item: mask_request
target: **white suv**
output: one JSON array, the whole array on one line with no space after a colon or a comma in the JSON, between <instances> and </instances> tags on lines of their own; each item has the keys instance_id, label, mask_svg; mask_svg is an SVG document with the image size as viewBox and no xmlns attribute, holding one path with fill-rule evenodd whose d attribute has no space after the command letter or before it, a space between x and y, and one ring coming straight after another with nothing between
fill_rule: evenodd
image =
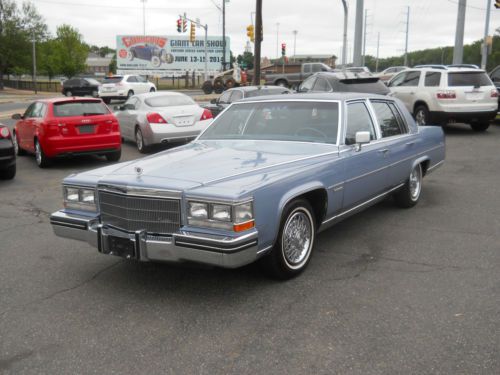
<instances>
[{"instance_id":1,"label":"white suv","mask_svg":"<svg viewBox=\"0 0 500 375\"><path fill-rule=\"evenodd\" d=\"M416 121L419 125L432 124L444 125L450 122L460 122L470 124L474 131L485 131L489 126L489 122L496 116L498 103L498 92L485 71L479 69L463 68L444 68L422 68L405 70L392 78L388 84L392 95L403 101L407 108L414 116Z\"/></svg>"},{"instance_id":2,"label":"white suv","mask_svg":"<svg viewBox=\"0 0 500 375\"><path fill-rule=\"evenodd\" d=\"M137 75L125 75L121 76L118 75L114 76L105 77L102 84L99 88L99 97L102 98L105 103L109 104L112 99L124 100L135 94L138 94L156 91L156 86L141 76Z\"/></svg>"}]
</instances>

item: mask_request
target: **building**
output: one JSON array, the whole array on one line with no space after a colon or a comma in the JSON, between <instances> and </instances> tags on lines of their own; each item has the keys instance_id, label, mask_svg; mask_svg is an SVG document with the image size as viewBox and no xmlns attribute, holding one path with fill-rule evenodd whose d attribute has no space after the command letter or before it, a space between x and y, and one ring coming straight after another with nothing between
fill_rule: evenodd
<instances>
[{"instance_id":1,"label":"building","mask_svg":"<svg viewBox=\"0 0 500 375\"><path fill-rule=\"evenodd\" d=\"M335 55L319 54L302 54L300 55L296 55L289 57L289 61L292 62L300 63L315 62L320 62L325 64L333 68L335 68L337 58Z\"/></svg>"},{"instance_id":2,"label":"building","mask_svg":"<svg viewBox=\"0 0 500 375\"><path fill-rule=\"evenodd\" d=\"M109 54L104 57L98 55L93 53L89 53L86 60L86 64L87 68L85 74L89 75L100 76L102 77L107 75L109 72L109 66L113 58L113 54Z\"/></svg>"}]
</instances>

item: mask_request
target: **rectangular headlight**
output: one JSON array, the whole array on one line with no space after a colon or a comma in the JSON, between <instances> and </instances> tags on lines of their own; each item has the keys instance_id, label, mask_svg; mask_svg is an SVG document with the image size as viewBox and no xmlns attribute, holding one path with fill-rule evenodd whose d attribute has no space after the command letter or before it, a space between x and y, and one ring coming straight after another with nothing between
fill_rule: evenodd
<instances>
[{"instance_id":1,"label":"rectangular headlight","mask_svg":"<svg viewBox=\"0 0 500 375\"><path fill-rule=\"evenodd\" d=\"M253 219L253 211L252 202L247 202L247 203L236 205L234 209L235 211L235 216L234 221L236 224L246 222Z\"/></svg>"},{"instance_id":2,"label":"rectangular headlight","mask_svg":"<svg viewBox=\"0 0 500 375\"><path fill-rule=\"evenodd\" d=\"M188 202L188 216L189 218L198 219L208 219L208 205L207 203L199 202Z\"/></svg>"},{"instance_id":3,"label":"rectangular headlight","mask_svg":"<svg viewBox=\"0 0 500 375\"><path fill-rule=\"evenodd\" d=\"M226 222L230 222L231 220L231 205L211 204L211 213L210 218L214 220Z\"/></svg>"},{"instance_id":4,"label":"rectangular headlight","mask_svg":"<svg viewBox=\"0 0 500 375\"><path fill-rule=\"evenodd\" d=\"M64 186L63 188L64 204L65 208L80 210L96 212L97 211L95 195L95 190L89 188L69 186Z\"/></svg>"}]
</instances>

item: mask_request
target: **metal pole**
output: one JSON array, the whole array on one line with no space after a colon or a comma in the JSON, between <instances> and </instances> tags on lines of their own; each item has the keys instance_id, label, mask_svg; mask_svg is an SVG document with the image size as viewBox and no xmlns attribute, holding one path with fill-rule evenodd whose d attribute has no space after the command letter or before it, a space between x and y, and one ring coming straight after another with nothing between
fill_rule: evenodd
<instances>
[{"instance_id":1,"label":"metal pole","mask_svg":"<svg viewBox=\"0 0 500 375\"><path fill-rule=\"evenodd\" d=\"M279 59L279 30L280 22L276 23L277 30L276 33L276 58Z\"/></svg>"},{"instance_id":2,"label":"metal pole","mask_svg":"<svg viewBox=\"0 0 500 375\"><path fill-rule=\"evenodd\" d=\"M356 10L355 29L354 43L353 62L353 66L361 66L361 52L362 48L363 16L364 0L357 0Z\"/></svg>"},{"instance_id":3,"label":"metal pole","mask_svg":"<svg viewBox=\"0 0 500 375\"><path fill-rule=\"evenodd\" d=\"M368 11L369 10L365 9L364 26L363 46L362 59L362 66L365 66L366 48L367 27L367 19Z\"/></svg>"},{"instance_id":4,"label":"metal pole","mask_svg":"<svg viewBox=\"0 0 500 375\"><path fill-rule=\"evenodd\" d=\"M458 10L455 39L455 43L453 55L453 64L461 64L463 60L463 48L464 30L466 7L466 0L459 0Z\"/></svg>"},{"instance_id":5,"label":"metal pole","mask_svg":"<svg viewBox=\"0 0 500 375\"><path fill-rule=\"evenodd\" d=\"M145 37L146 33L146 29L145 12L145 4L147 0L141 0L141 1L143 4L143 34Z\"/></svg>"},{"instance_id":6,"label":"metal pole","mask_svg":"<svg viewBox=\"0 0 500 375\"><path fill-rule=\"evenodd\" d=\"M380 32L378 32L377 41L377 49L376 60L375 71L378 72L379 58L379 48L380 36Z\"/></svg>"},{"instance_id":7,"label":"metal pole","mask_svg":"<svg viewBox=\"0 0 500 375\"><path fill-rule=\"evenodd\" d=\"M410 12L410 8L408 5L407 10L406 31L405 46L404 62L404 66L407 66L408 64L408 47L409 29L409 22Z\"/></svg>"},{"instance_id":8,"label":"metal pole","mask_svg":"<svg viewBox=\"0 0 500 375\"><path fill-rule=\"evenodd\" d=\"M225 71L226 69L226 62L225 58L226 52L225 30L225 6L226 0L222 0L222 19L223 43L223 47L222 66L222 70Z\"/></svg>"},{"instance_id":9,"label":"metal pole","mask_svg":"<svg viewBox=\"0 0 500 375\"><path fill-rule=\"evenodd\" d=\"M294 57L294 61L295 61L296 49L296 37L298 32L297 30L293 30L294 38L294 54L293 52Z\"/></svg>"},{"instance_id":10,"label":"metal pole","mask_svg":"<svg viewBox=\"0 0 500 375\"><path fill-rule=\"evenodd\" d=\"M262 0L256 0L256 10L255 29L255 33L254 56L254 64L253 85L260 85L260 69L261 47L261 43L263 39L262 32Z\"/></svg>"},{"instance_id":11,"label":"metal pole","mask_svg":"<svg viewBox=\"0 0 500 375\"><path fill-rule=\"evenodd\" d=\"M487 62L488 48L487 41L489 29L490 15L490 11L491 5L489 0L487 0L486 5L486 14L485 29L483 43L482 54L481 63L481 67L482 69L486 69Z\"/></svg>"},{"instance_id":12,"label":"metal pole","mask_svg":"<svg viewBox=\"0 0 500 375\"><path fill-rule=\"evenodd\" d=\"M344 68L347 63L347 37L348 17L348 9L347 5L346 0L342 0L343 5L344 9L344 26L343 37L342 58L342 64Z\"/></svg>"},{"instance_id":13,"label":"metal pole","mask_svg":"<svg viewBox=\"0 0 500 375\"><path fill-rule=\"evenodd\" d=\"M204 59L205 57L204 66L204 80L207 81L208 79L208 67L207 63L208 57L207 48L208 40L207 42L208 36L208 24L205 24L204 29L205 29L204 48Z\"/></svg>"},{"instance_id":14,"label":"metal pole","mask_svg":"<svg viewBox=\"0 0 500 375\"><path fill-rule=\"evenodd\" d=\"M36 95L37 93L37 79L36 60L36 43L35 36L33 33L32 38L32 50L33 70L33 79L34 91Z\"/></svg>"}]
</instances>

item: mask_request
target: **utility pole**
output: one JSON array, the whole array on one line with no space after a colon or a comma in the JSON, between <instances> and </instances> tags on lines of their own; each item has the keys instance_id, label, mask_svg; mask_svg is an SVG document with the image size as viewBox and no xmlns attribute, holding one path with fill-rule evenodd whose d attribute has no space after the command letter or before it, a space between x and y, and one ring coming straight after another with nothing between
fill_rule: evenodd
<instances>
[{"instance_id":1,"label":"utility pole","mask_svg":"<svg viewBox=\"0 0 500 375\"><path fill-rule=\"evenodd\" d=\"M262 32L262 0L256 0L256 9L255 32L254 55L254 66L253 85L260 85L260 70L261 48L261 43L263 39Z\"/></svg>"},{"instance_id":2,"label":"utility pole","mask_svg":"<svg viewBox=\"0 0 500 375\"><path fill-rule=\"evenodd\" d=\"M463 50L464 28L465 22L466 4L466 0L459 0L458 7L458 11L456 29L455 40L455 44L453 54L453 64L461 64L463 60Z\"/></svg>"},{"instance_id":3,"label":"utility pole","mask_svg":"<svg viewBox=\"0 0 500 375\"><path fill-rule=\"evenodd\" d=\"M34 31L32 34L32 51L33 71L33 79L34 91L36 95L37 93L37 79L36 60L36 41Z\"/></svg>"},{"instance_id":4,"label":"utility pole","mask_svg":"<svg viewBox=\"0 0 500 375\"><path fill-rule=\"evenodd\" d=\"M376 58L375 71L378 72L379 58L379 52L380 36L380 32L378 32L377 39L377 49Z\"/></svg>"},{"instance_id":5,"label":"utility pole","mask_svg":"<svg viewBox=\"0 0 500 375\"><path fill-rule=\"evenodd\" d=\"M363 16L364 0L357 0L356 10L355 27L354 43L353 60L353 66L361 66L362 61L361 56L362 44L363 20Z\"/></svg>"},{"instance_id":6,"label":"utility pole","mask_svg":"<svg viewBox=\"0 0 500 375\"><path fill-rule=\"evenodd\" d=\"M145 4L147 0L140 0L143 4L143 34L145 37L146 33L146 26L145 9Z\"/></svg>"},{"instance_id":7,"label":"utility pole","mask_svg":"<svg viewBox=\"0 0 500 375\"><path fill-rule=\"evenodd\" d=\"M483 42L482 47L482 48L481 68L486 70L487 60L488 50L488 46L487 42L489 29L490 15L491 7L490 0L486 0L486 14L485 29Z\"/></svg>"},{"instance_id":8,"label":"utility pole","mask_svg":"<svg viewBox=\"0 0 500 375\"><path fill-rule=\"evenodd\" d=\"M408 48L409 30L409 26L410 12L410 8L408 5L407 9L406 26L405 49L404 58L404 66L408 66Z\"/></svg>"},{"instance_id":9,"label":"utility pole","mask_svg":"<svg viewBox=\"0 0 500 375\"><path fill-rule=\"evenodd\" d=\"M208 81L208 54L207 50L208 38L208 24L203 25L198 17L196 20L187 17L185 12L184 15L179 15L179 18L182 18L194 24L198 27L199 27L203 28L205 32L204 41L204 81Z\"/></svg>"},{"instance_id":10,"label":"utility pole","mask_svg":"<svg viewBox=\"0 0 500 375\"><path fill-rule=\"evenodd\" d=\"M225 6L226 0L222 0L222 23L223 43L223 47L222 66L222 71L225 71L226 69L226 48L225 29Z\"/></svg>"},{"instance_id":11,"label":"utility pole","mask_svg":"<svg viewBox=\"0 0 500 375\"><path fill-rule=\"evenodd\" d=\"M298 32L297 30L293 30L294 38L294 50L293 54L294 56L294 60L295 62L296 50L296 37Z\"/></svg>"},{"instance_id":12,"label":"utility pole","mask_svg":"<svg viewBox=\"0 0 500 375\"><path fill-rule=\"evenodd\" d=\"M277 26L276 33L276 58L279 59L279 30L280 22L276 23L276 28Z\"/></svg>"},{"instance_id":13,"label":"utility pole","mask_svg":"<svg viewBox=\"0 0 500 375\"><path fill-rule=\"evenodd\" d=\"M347 37L348 17L348 9L347 5L346 0L342 0L342 2L344 10L344 25L343 36L342 57L342 64L344 68L347 63Z\"/></svg>"},{"instance_id":14,"label":"utility pole","mask_svg":"<svg viewBox=\"0 0 500 375\"><path fill-rule=\"evenodd\" d=\"M368 9L365 9L364 26L363 48L362 55L362 66L365 66L366 48L367 29L367 23Z\"/></svg>"}]
</instances>

